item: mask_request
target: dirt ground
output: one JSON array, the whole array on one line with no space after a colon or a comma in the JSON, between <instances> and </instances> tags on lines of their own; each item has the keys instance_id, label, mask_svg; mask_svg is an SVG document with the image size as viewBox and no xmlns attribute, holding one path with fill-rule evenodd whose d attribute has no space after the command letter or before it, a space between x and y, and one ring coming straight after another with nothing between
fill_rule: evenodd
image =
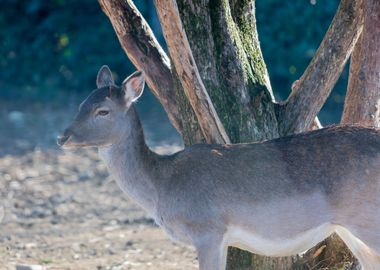
<instances>
[{"instance_id":1,"label":"dirt ground","mask_svg":"<svg viewBox=\"0 0 380 270\"><path fill-rule=\"evenodd\" d=\"M116 184L109 176L104 165L98 158L94 149L73 152L61 151L54 144L54 138L71 117L66 111L46 107L21 110L2 106L0 112L0 269L15 269L18 264L40 265L47 269L137 269L196 269L196 256L193 249L170 241L164 234L142 210L122 194ZM175 151L179 146L157 145L155 149L159 151Z\"/></svg>"}]
</instances>

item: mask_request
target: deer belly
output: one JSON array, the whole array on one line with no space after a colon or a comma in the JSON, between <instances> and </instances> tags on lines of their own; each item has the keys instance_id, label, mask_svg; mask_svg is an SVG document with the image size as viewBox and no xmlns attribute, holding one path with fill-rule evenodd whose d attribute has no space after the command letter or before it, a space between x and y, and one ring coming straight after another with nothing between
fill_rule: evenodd
<instances>
[{"instance_id":1,"label":"deer belly","mask_svg":"<svg viewBox=\"0 0 380 270\"><path fill-rule=\"evenodd\" d=\"M286 235L282 238L272 239L268 237L263 237L252 232L238 227L232 227L228 229L225 239L227 245L237 247L260 255L271 256L286 256L298 254L306 251L314 246L318 243L326 238L334 232L334 226L326 223L315 228L300 233L290 238L286 237Z\"/></svg>"}]
</instances>

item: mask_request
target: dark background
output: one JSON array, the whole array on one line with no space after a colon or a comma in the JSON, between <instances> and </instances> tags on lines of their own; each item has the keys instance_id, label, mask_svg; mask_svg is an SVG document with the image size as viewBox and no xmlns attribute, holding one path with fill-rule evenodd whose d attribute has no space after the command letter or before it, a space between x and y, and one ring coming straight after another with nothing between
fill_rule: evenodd
<instances>
[{"instance_id":1,"label":"dark background","mask_svg":"<svg viewBox=\"0 0 380 270\"><path fill-rule=\"evenodd\" d=\"M107 63L114 72L118 84L135 69L121 48L109 20L102 12L96 0L36 0L24 1L0 0L0 105L9 110L32 104L38 107L51 106L62 107L77 103L95 87L95 77L100 66ZM274 93L278 99L285 99L290 91L291 84L301 76L319 45L334 15L339 2L338 0L285 1L281 0L257 0L256 6L257 22L262 51L269 71ZM161 107L149 91L145 91L144 96L137 105L145 123L154 127L149 135L154 140L176 138L174 130L169 124ZM339 122L341 114L348 75L346 69L320 114L321 121L323 125ZM152 0L136 0L135 3L152 28L161 44L165 46Z\"/></svg>"}]
</instances>

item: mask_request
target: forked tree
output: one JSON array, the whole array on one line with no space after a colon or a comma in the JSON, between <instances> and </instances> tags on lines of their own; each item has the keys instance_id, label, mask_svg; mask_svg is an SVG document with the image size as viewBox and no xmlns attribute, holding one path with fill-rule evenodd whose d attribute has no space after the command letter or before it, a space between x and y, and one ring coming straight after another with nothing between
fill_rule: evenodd
<instances>
[{"instance_id":1,"label":"forked tree","mask_svg":"<svg viewBox=\"0 0 380 270\"><path fill-rule=\"evenodd\" d=\"M261 51L256 27L255 8L255 0L154 0L156 8L168 49L169 55L164 52L147 23L137 9L132 0L99 0L101 7L110 20L124 50L137 69L144 70L148 85L163 106L171 122L181 135L186 145L197 143L232 143L249 142L274 138L321 127L317 118L318 113L325 102L352 52L348 87L343 114L342 123L357 123L365 125L379 127L380 101L380 2L376 0L342 0L328 30L311 62L300 79L293 84L291 93L285 101L275 101L265 63ZM353 259L344 245L335 235L302 256L282 258L269 258L247 253L233 248L229 250L228 269L318 269L323 266L333 266Z\"/></svg>"}]
</instances>

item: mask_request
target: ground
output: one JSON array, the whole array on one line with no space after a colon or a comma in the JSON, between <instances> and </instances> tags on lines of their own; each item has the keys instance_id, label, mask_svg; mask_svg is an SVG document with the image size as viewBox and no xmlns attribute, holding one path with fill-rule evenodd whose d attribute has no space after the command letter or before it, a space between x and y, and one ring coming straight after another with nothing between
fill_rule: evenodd
<instances>
[{"instance_id":1,"label":"ground","mask_svg":"<svg viewBox=\"0 0 380 270\"><path fill-rule=\"evenodd\" d=\"M72 116L67 110L44 106L15 108L3 105L0 114L0 269L15 269L16 264L26 264L41 265L48 269L170 269L196 269L197 261L193 248L172 242L137 205L124 196L106 170L105 166L99 159L95 150L91 149L71 152L59 150L54 144L54 138ZM178 147L154 145L156 151L175 151Z\"/></svg>"}]
</instances>

